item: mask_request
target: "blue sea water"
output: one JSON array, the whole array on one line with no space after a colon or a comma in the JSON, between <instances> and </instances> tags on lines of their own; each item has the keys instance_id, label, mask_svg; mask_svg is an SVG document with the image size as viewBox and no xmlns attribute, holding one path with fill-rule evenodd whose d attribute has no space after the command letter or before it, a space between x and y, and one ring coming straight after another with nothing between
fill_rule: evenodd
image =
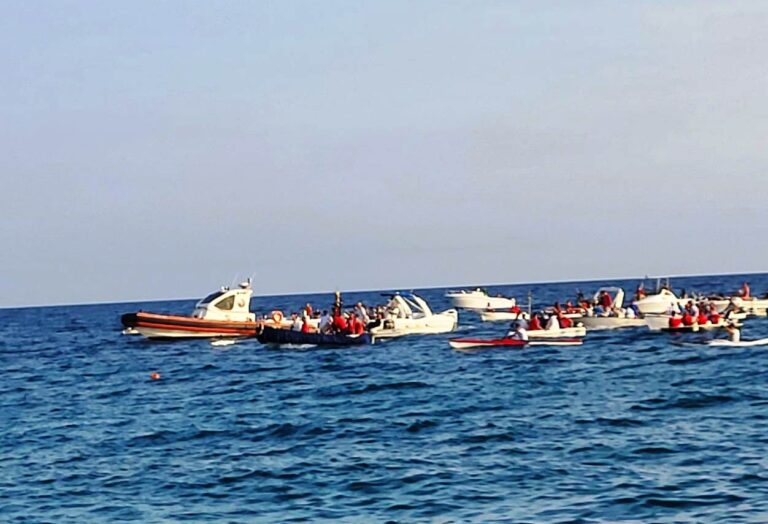
<instances>
[{"instance_id":1,"label":"blue sea water","mask_svg":"<svg viewBox=\"0 0 768 524\"><path fill-rule=\"evenodd\" d=\"M448 335L402 338L362 348L286 350L268 349L252 339L217 348L206 341L155 342L120 334L119 314L139 309L182 313L190 311L194 301L0 310L0 472L0 521L5 522L640 522L768 522L768 348L718 348L705 345L708 335L673 336L641 330L590 332L583 346L458 352L447 346ZM576 288L591 294L600 284L621 284L631 293L638 281L494 286L490 290L524 298L532 290L538 304L574 296ZM331 295L255 297L252 310L297 309L308 301L323 308L333 300ZM737 289L744 276L677 278L673 287L700 291ZM505 333L506 324L482 323L476 314L461 312L459 335L490 336ZM748 319L743 338L768 338L768 319ZM437 310L448 307L441 289L420 292ZM768 292L768 275L749 275L754 294ZM377 293L349 293L346 301L380 302ZM161 380L150 380L152 371L161 373Z\"/></svg>"}]
</instances>

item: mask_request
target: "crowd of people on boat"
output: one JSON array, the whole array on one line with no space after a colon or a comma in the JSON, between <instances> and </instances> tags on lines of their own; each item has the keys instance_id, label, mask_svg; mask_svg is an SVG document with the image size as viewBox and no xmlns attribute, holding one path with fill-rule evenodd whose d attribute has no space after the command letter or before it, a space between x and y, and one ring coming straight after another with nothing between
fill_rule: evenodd
<instances>
[{"instance_id":1,"label":"crowd of people on boat","mask_svg":"<svg viewBox=\"0 0 768 524\"><path fill-rule=\"evenodd\" d=\"M412 312L401 306L394 296L385 304L369 307L359 300L352 308L347 309L343 307L340 294L336 293L336 298L330 309L316 310L309 302L299 311L292 312L288 321L290 330L306 333L360 335L369 331L373 328L399 318L408 318L412 317ZM282 311L273 311L269 316L257 315L258 320L278 326L284 326Z\"/></svg>"}]
</instances>

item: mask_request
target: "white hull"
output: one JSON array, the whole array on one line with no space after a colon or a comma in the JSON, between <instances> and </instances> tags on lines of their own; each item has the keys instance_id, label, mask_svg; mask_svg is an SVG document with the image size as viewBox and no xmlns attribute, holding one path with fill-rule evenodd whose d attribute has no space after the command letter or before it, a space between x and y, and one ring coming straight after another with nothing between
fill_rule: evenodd
<instances>
[{"instance_id":1,"label":"white hull","mask_svg":"<svg viewBox=\"0 0 768 524\"><path fill-rule=\"evenodd\" d=\"M745 347L764 346L768 345L768 338L755 340L734 342L729 340L714 340L709 343L710 346L740 347Z\"/></svg>"},{"instance_id":2,"label":"white hull","mask_svg":"<svg viewBox=\"0 0 768 524\"><path fill-rule=\"evenodd\" d=\"M516 306L516 299L497 296L490 296L478 291L472 292L454 292L446 294L446 298L450 300L452 305L457 308L478 310L493 309L508 309Z\"/></svg>"},{"instance_id":3,"label":"white hull","mask_svg":"<svg viewBox=\"0 0 768 524\"><path fill-rule=\"evenodd\" d=\"M218 338L237 338L237 335L233 335L232 333L225 333L205 332L186 330L178 330L163 328L153 328L141 326L139 327L133 328L140 334L148 338L160 339L161 338L203 338L207 339Z\"/></svg>"},{"instance_id":4,"label":"white hull","mask_svg":"<svg viewBox=\"0 0 768 524\"><path fill-rule=\"evenodd\" d=\"M426 334L437 334L450 332L455 330L458 324L458 313L454 308L441 313L418 318L398 318L385 320L383 326L375 327L370 330L371 335L377 338L391 338L409 335Z\"/></svg>"},{"instance_id":5,"label":"white hull","mask_svg":"<svg viewBox=\"0 0 768 524\"><path fill-rule=\"evenodd\" d=\"M527 332L529 339L565 338L578 337L585 337L587 330L584 326L578 326L576 327L548 330L544 329L538 330L528 330Z\"/></svg>"},{"instance_id":6,"label":"white hull","mask_svg":"<svg viewBox=\"0 0 768 524\"><path fill-rule=\"evenodd\" d=\"M756 299L758 298L743 299L739 297L734 297L734 301L735 305L743 309L748 315L761 316L766 316L768 309L768 299ZM719 313L723 311L730 305L730 299L711 299L707 301L716 307Z\"/></svg>"},{"instance_id":7,"label":"white hull","mask_svg":"<svg viewBox=\"0 0 768 524\"><path fill-rule=\"evenodd\" d=\"M530 316L525 312L517 313L513 313L509 311L484 311L480 313L481 321L511 321L519 319L523 319L528 320Z\"/></svg>"},{"instance_id":8,"label":"white hull","mask_svg":"<svg viewBox=\"0 0 768 524\"><path fill-rule=\"evenodd\" d=\"M597 316L595 317L582 317L578 320L589 330L604 330L624 328L645 327L646 325L645 319L641 318L604 317Z\"/></svg>"},{"instance_id":9,"label":"white hull","mask_svg":"<svg viewBox=\"0 0 768 524\"><path fill-rule=\"evenodd\" d=\"M660 293L647 296L640 300L635 301L634 304L642 315L664 314L673 309L677 309L679 305L684 305L688 300L678 298L675 294L668 290L662 290Z\"/></svg>"}]
</instances>

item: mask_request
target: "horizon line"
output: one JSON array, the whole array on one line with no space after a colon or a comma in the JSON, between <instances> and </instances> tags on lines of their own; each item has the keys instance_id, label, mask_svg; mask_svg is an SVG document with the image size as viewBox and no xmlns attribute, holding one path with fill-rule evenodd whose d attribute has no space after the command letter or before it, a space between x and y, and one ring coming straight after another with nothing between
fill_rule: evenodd
<instances>
[{"instance_id":1,"label":"horizon line","mask_svg":"<svg viewBox=\"0 0 768 524\"><path fill-rule=\"evenodd\" d=\"M753 271L749 272L702 273L690 274L671 274L663 276L653 276L647 275L640 277L593 278L515 282L493 282L478 284L457 284L422 287L406 286L396 286L373 289L349 289L341 291L345 293L363 293L399 289L407 289L432 290L437 289L486 287L559 284L597 282L601 280L628 280L637 279L641 280L665 278L690 278L710 276L727 276L768 274L766 271ZM149 299L85 302L28 305L18 306L0 306L0 310L91 306L100 305L134 304L139 303L199 300L203 297L179 297L175 298L161 298ZM291 292L253 295L257 298L270 297L283 297L331 293L338 290L331 291L317 291Z\"/></svg>"}]
</instances>

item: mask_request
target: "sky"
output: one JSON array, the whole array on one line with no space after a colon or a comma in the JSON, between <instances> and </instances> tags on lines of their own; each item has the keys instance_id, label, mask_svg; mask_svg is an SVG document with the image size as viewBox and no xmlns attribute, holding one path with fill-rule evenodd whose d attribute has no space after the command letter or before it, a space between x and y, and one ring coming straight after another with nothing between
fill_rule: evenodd
<instances>
[{"instance_id":1,"label":"sky","mask_svg":"<svg viewBox=\"0 0 768 524\"><path fill-rule=\"evenodd\" d=\"M42 1L0 4L0 307L198 297L220 286L252 275L256 294L270 294L630 277L768 271L768 67L768 3L760 1L517 2L513 1L161 1Z\"/></svg>"}]
</instances>

